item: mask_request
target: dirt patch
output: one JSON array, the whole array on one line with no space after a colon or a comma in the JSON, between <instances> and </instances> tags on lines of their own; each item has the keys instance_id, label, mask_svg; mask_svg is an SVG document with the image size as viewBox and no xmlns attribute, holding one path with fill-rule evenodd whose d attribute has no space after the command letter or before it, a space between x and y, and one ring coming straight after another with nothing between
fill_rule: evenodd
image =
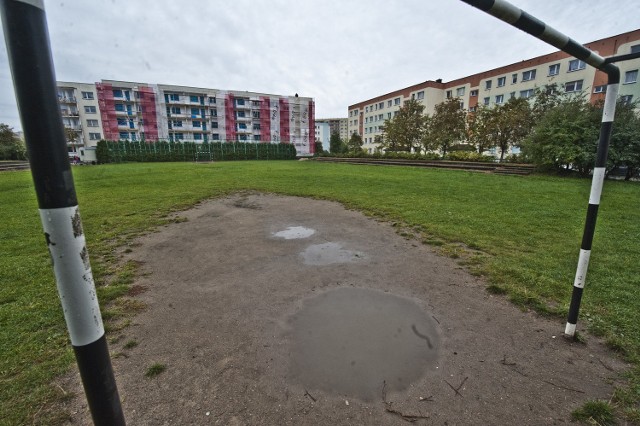
<instances>
[{"instance_id":1,"label":"dirt patch","mask_svg":"<svg viewBox=\"0 0 640 426\"><path fill-rule=\"evenodd\" d=\"M627 367L593 338L585 345L570 343L560 336L564 324L521 311L502 298L485 292L485 283L463 270L454 260L436 255L430 248L400 237L392 226L382 224L332 202L267 195L243 195L204 203L182 214L189 221L169 225L160 232L140 238L133 252L124 254L126 260L140 261L143 274L135 283L148 291L134 293L147 307L109 348L120 354L113 362L127 422L136 425L192 424L312 425L373 424L405 424L409 420L427 424L512 424L533 425L570 423L570 412L589 399L609 399L620 372ZM80 396L67 403L74 424L89 424L89 416L76 373L62 385ZM308 262L305 253L311 247L337 248L336 262ZM145 372L156 363L167 367L154 378L145 378ZM290 229L313 229L289 239L275 236ZM330 314L326 321L305 317L311 308ZM398 304L388 311L381 307L387 295ZM332 298L328 308L319 302L324 298Z\"/></svg>"}]
</instances>

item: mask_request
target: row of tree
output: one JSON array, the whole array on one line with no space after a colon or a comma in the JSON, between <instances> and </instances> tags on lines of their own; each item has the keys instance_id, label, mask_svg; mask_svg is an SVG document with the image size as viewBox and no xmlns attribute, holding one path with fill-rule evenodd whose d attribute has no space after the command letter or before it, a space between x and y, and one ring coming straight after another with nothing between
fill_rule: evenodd
<instances>
[{"instance_id":1,"label":"row of tree","mask_svg":"<svg viewBox=\"0 0 640 426\"><path fill-rule=\"evenodd\" d=\"M453 149L475 150L480 154L494 148L500 151L500 162L511 147L522 148L520 159L550 168L575 170L583 174L589 174L595 161L603 104L599 103L591 104L584 94L566 93L563 88L554 84L537 90L532 99L512 98L505 103L492 106L479 105L474 111L469 112L462 108L460 100L455 97L437 105L432 115L424 115L424 105L414 100L407 100L393 118L387 120L382 127L384 133L375 140L385 152L428 152L439 151L444 158ZM640 116L634 104L618 102L609 155L608 172L616 168L627 167L627 180L640 170Z\"/></svg>"}]
</instances>

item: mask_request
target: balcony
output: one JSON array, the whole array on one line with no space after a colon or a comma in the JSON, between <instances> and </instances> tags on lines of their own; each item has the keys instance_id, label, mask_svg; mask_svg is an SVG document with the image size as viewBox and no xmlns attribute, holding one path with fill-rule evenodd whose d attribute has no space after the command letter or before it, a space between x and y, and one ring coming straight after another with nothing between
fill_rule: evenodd
<instances>
[{"instance_id":1,"label":"balcony","mask_svg":"<svg viewBox=\"0 0 640 426\"><path fill-rule=\"evenodd\" d=\"M75 104L77 102L75 96L58 96L59 102L62 103L73 103Z\"/></svg>"},{"instance_id":2,"label":"balcony","mask_svg":"<svg viewBox=\"0 0 640 426\"><path fill-rule=\"evenodd\" d=\"M79 113L77 110L61 109L61 113L63 117L79 117Z\"/></svg>"},{"instance_id":3,"label":"balcony","mask_svg":"<svg viewBox=\"0 0 640 426\"><path fill-rule=\"evenodd\" d=\"M236 131L237 134L252 134L253 132L254 131L250 128L243 129L239 128Z\"/></svg>"}]
</instances>

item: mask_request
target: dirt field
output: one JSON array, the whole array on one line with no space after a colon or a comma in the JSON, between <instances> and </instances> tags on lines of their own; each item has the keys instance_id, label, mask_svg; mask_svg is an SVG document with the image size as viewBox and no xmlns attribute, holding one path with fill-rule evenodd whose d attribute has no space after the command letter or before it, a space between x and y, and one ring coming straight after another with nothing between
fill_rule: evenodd
<instances>
[{"instance_id":1,"label":"dirt field","mask_svg":"<svg viewBox=\"0 0 640 426\"><path fill-rule=\"evenodd\" d=\"M179 215L189 219L142 238L125 258L141 262L143 274L134 285L147 290L135 297L148 305L110 348L112 352L124 354L112 360L128 424L134 425L191 424L250 425L402 425L409 421L433 425L545 425L570 423L570 412L589 399L609 399L616 379L625 366L591 337L586 345L567 342L561 335L564 324L521 311L502 298L487 294L484 282L468 274L454 260L438 256L429 247L399 236L391 225L375 221L333 202L247 193L209 202ZM63 384L79 395L66 405L73 415L72 424L88 424L90 419L76 373ZM153 363L166 364L166 370L151 379L144 374ZM133 347L124 347L130 340L138 343Z\"/></svg>"}]
</instances>

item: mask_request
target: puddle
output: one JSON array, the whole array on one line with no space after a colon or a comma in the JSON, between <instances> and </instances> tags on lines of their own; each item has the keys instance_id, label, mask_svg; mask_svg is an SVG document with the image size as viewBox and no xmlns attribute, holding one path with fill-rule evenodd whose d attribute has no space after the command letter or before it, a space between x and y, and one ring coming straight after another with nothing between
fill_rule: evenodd
<instances>
[{"instance_id":1,"label":"puddle","mask_svg":"<svg viewBox=\"0 0 640 426\"><path fill-rule=\"evenodd\" d=\"M306 248L300 255L304 258L304 263L310 265L325 265L339 263L346 263L355 261L366 257L363 253L355 251L344 249L340 243L329 242L322 244L312 245Z\"/></svg>"},{"instance_id":2,"label":"puddle","mask_svg":"<svg viewBox=\"0 0 640 426\"><path fill-rule=\"evenodd\" d=\"M435 364L439 341L434 322L417 304L409 299L373 290L354 288L339 288L319 295L306 301L302 309L290 319L292 330L291 370L293 378L301 383L307 390L318 389L343 396L357 397L368 401L381 399L383 383L386 382L386 390L404 390Z\"/></svg>"},{"instance_id":3,"label":"puddle","mask_svg":"<svg viewBox=\"0 0 640 426\"><path fill-rule=\"evenodd\" d=\"M301 239L306 238L314 234L316 230L300 226L294 227L289 227L285 230L279 232L273 233L274 238L275 237L287 239Z\"/></svg>"}]
</instances>

